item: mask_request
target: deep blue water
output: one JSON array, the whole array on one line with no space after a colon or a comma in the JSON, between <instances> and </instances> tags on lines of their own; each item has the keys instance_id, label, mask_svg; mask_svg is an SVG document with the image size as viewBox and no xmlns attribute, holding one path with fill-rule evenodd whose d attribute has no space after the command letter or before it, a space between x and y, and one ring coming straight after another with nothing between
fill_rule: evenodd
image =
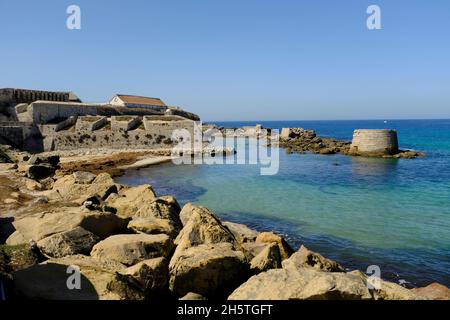
<instances>
[{"instance_id":1,"label":"deep blue water","mask_svg":"<svg viewBox=\"0 0 450 320\"><path fill-rule=\"evenodd\" d=\"M371 159L338 155L286 154L280 149L280 169L277 175L261 177L258 165L188 165L178 166L166 164L145 169L129 171L118 182L134 185L144 183L151 183L158 194L173 194L182 203L190 201L209 207L223 218L246 224L259 230L273 230L282 234L296 247L302 244L340 262L348 268L365 270L370 265L380 266L383 277L390 280L406 280L409 286L421 286L436 281L450 286L450 120L392 120L385 123L381 121L296 121L274 122L229 122L215 123L228 127L237 127L259 123L268 128L299 127L316 130L318 135L350 140L354 129L375 128L397 129L401 148L419 150L427 153L426 157L415 159Z\"/></svg>"}]
</instances>

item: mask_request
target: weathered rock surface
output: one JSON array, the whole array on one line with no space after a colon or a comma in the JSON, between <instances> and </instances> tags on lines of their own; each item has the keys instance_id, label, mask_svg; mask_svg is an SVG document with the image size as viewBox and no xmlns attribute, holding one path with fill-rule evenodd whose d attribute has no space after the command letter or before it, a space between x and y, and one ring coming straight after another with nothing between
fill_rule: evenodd
<instances>
[{"instance_id":1,"label":"weathered rock surface","mask_svg":"<svg viewBox=\"0 0 450 320\"><path fill-rule=\"evenodd\" d=\"M190 301L199 300L206 300L206 298L199 294L191 292L190 292L186 294L186 295L179 299L180 300L186 300Z\"/></svg>"},{"instance_id":2,"label":"weathered rock surface","mask_svg":"<svg viewBox=\"0 0 450 320\"><path fill-rule=\"evenodd\" d=\"M323 271L334 272L343 272L346 270L336 262L326 258L319 254L309 250L302 245L299 251L295 252L289 259L283 261L283 269L292 268L297 269L301 267L312 267Z\"/></svg>"},{"instance_id":3,"label":"weathered rock surface","mask_svg":"<svg viewBox=\"0 0 450 320\"><path fill-rule=\"evenodd\" d=\"M184 250L170 266L170 289L179 296L183 296L190 292L195 292L207 297L222 297L228 294L248 277L248 265L246 264L243 252L233 250L232 244L228 243L217 243L215 244L207 244L195 246Z\"/></svg>"},{"instance_id":4,"label":"weathered rock surface","mask_svg":"<svg viewBox=\"0 0 450 320\"><path fill-rule=\"evenodd\" d=\"M161 234L161 233L169 235L171 238L175 238L179 232L179 228L175 227L170 220L164 219L160 219L152 217L145 218L134 218L130 221L127 228L137 233L154 234Z\"/></svg>"},{"instance_id":5,"label":"weathered rock surface","mask_svg":"<svg viewBox=\"0 0 450 320\"><path fill-rule=\"evenodd\" d=\"M450 300L450 289L447 287L441 284L437 283L433 283L429 285L428 286L419 288L415 288L411 290L413 293L426 298L436 300Z\"/></svg>"},{"instance_id":6,"label":"weathered rock surface","mask_svg":"<svg viewBox=\"0 0 450 320\"><path fill-rule=\"evenodd\" d=\"M254 242L256 239L259 233L258 231L250 229L245 225L232 222L225 221L223 224L225 226L231 231L237 240L241 243Z\"/></svg>"},{"instance_id":7,"label":"weathered rock surface","mask_svg":"<svg viewBox=\"0 0 450 320\"><path fill-rule=\"evenodd\" d=\"M140 207L134 215L128 226L128 228L136 232L140 232L150 234L154 234L163 233L167 234L173 238L177 236L179 232L182 228L182 224L179 217L180 211L179 205L176 200L170 197L165 197L161 198L157 198L148 202L142 203Z\"/></svg>"},{"instance_id":8,"label":"weathered rock surface","mask_svg":"<svg viewBox=\"0 0 450 320\"><path fill-rule=\"evenodd\" d=\"M17 243L17 239L23 239L27 242L30 240L38 241L55 234L71 230L77 227L81 227L90 232L103 239L113 234L119 233L126 228L127 221L119 218L115 214L96 211L91 211L82 207L60 207L44 212L27 216L13 222L16 232L11 236Z\"/></svg>"},{"instance_id":9,"label":"weathered rock surface","mask_svg":"<svg viewBox=\"0 0 450 320\"><path fill-rule=\"evenodd\" d=\"M77 227L71 230L52 235L37 242L37 244L42 253L53 258L59 258L70 255L83 254L88 255L93 247L100 239L99 237L81 227Z\"/></svg>"},{"instance_id":10,"label":"weathered rock surface","mask_svg":"<svg viewBox=\"0 0 450 320\"><path fill-rule=\"evenodd\" d=\"M81 171L77 171L73 173L74 181L77 184L90 184L95 180L96 176L95 174L89 172Z\"/></svg>"},{"instance_id":11,"label":"weathered rock surface","mask_svg":"<svg viewBox=\"0 0 450 320\"><path fill-rule=\"evenodd\" d=\"M174 241L177 247L171 261L171 265L184 250L202 244L212 244L226 242L236 246L236 239L229 229L225 227L217 217L210 211L206 208L187 203L183 208L180 214L180 218L184 226Z\"/></svg>"},{"instance_id":12,"label":"weathered rock surface","mask_svg":"<svg viewBox=\"0 0 450 320\"><path fill-rule=\"evenodd\" d=\"M279 247L282 260L289 258L291 254L293 254L294 251L284 239L280 236L272 232L263 232L258 235L256 239L256 243L277 243L278 247Z\"/></svg>"},{"instance_id":13,"label":"weathered rock surface","mask_svg":"<svg viewBox=\"0 0 450 320\"><path fill-rule=\"evenodd\" d=\"M73 175L68 175L61 178L56 181L53 186L53 192L49 193L49 197L59 200L63 200L76 203L79 205L83 204L86 200L97 195L101 200L105 200L112 193L118 193L118 187L114 182L110 175L106 173L101 173L89 184L85 184L86 180L82 180L82 183L76 183L81 181Z\"/></svg>"},{"instance_id":14,"label":"weathered rock surface","mask_svg":"<svg viewBox=\"0 0 450 320\"><path fill-rule=\"evenodd\" d=\"M160 294L165 294L168 289L169 272L168 271L168 261L165 257L160 257L143 261L126 269L119 271L119 274L123 280L128 279L128 282L135 284L144 295L147 298L154 297Z\"/></svg>"},{"instance_id":15,"label":"weathered rock surface","mask_svg":"<svg viewBox=\"0 0 450 320\"><path fill-rule=\"evenodd\" d=\"M265 300L284 300L288 299L313 300L334 300L338 299L355 300L414 300L422 298L413 292L396 284L379 279L375 288L370 285L374 282L369 283L367 276L360 271L353 271L348 273L342 272L328 272L309 266L306 267L302 266L295 268L295 264L290 264L287 268L270 270L254 276L238 288L230 295L229 299L234 300Z\"/></svg>"},{"instance_id":16,"label":"weathered rock surface","mask_svg":"<svg viewBox=\"0 0 450 320\"><path fill-rule=\"evenodd\" d=\"M117 209L117 213L120 217L129 218L134 217L143 206L148 205L156 199L156 195L151 186L149 185L141 185L141 186L129 188L124 188L119 192L119 196L112 199L107 203L111 206Z\"/></svg>"},{"instance_id":17,"label":"weathered rock surface","mask_svg":"<svg viewBox=\"0 0 450 320\"><path fill-rule=\"evenodd\" d=\"M278 246L275 242L270 244L266 245L264 249L256 256L251 260L250 265L251 269L257 272L268 271L266 270L272 269L281 268L282 264L280 251Z\"/></svg>"},{"instance_id":18,"label":"weathered rock surface","mask_svg":"<svg viewBox=\"0 0 450 320\"><path fill-rule=\"evenodd\" d=\"M79 255L74 256L69 256L59 259L52 259L43 263L14 273L14 285L17 295L30 299L71 300L86 300L111 299L115 300L119 299L130 298L129 292L135 291L125 284L120 287L121 291L112 292L110 289L111 285L120 281L115 273L126 268L118 263L111 262L103 263L91 257ZM74 278L69 277L74 274L74 267L79 269L81 274L80 289L69 289L68 284L72 286L77 284ZM136 298L140 295L137 294L132 297ZM72 265L72 269L67 268ZM114 287L119 288L116 284Z\"/></svg>"},{"instance_id":19,"label":"weathered rock surface","mask_svg":"<svg viewBox=\"0 0 450 320\"><path fill-rule=\"evenodd\" d=\"M171 253L173 249L173 243L169 236L162 234L157 235L137 234L132 234L128 235L125 234L121 235L114 235L96 244L92 249L91 256L103 261L106 260L113 260L128 266L133 265L144 260L160 257L168 257Z\"/></svg>"},{"instance_id":20,"label":"weathered rock surface","mask_svg":"<svg viewBox=\"0 0 450 320\"><path fill-rule=\"evenodd\" d=\"M298 270L290 269L275 269L264 272L252 277L233 292L229 297L230 300L288 300L293 299L306 300L343 299L366 300L373 298L366 285L365 279L358 275L351 274L323 272L312 268L299 268Z\"/></svg>"}]
</instances>

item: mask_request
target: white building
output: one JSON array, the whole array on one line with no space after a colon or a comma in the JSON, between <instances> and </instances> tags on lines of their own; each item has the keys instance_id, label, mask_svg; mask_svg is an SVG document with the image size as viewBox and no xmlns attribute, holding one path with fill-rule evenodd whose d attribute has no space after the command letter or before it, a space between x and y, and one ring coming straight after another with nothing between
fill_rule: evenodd
<instances>
[{"instance_id":1,"label":"white building","mask_svg":"<svg viewBox=\"0 0 450 320\"><path fill-rule=\"evenodd\" d=\"M113 106L121 107L134 108L139 108L148 109L165 112L168 108L167 106L161 99L157 98L145 97L139 96L127 95L117 94L111 99L109 103Z\"/></svg>"}]
</instances>

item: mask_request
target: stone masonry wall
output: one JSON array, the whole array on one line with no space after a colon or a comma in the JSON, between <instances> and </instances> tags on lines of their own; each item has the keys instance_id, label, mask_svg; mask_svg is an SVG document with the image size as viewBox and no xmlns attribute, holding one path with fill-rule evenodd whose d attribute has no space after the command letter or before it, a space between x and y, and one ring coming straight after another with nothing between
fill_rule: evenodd
<instances>
[{"instance_id":1,"label":"stone masonry wall","mask_svg":"<svg viewBox=\"0 0 450 320\"><path fill-rule=\"evenodd\" d=\"M194 122L189 120L180 120L164 121L160 120L152 121L147 120L141 125L135 129L126 131L121 128L114 127L110 124L113 119L108 119L106 124L100 128L91 128L76 125L69 129L51 133L49 129L49 134L44 137L44 144L45 151L62 150L71 150L85 148L100 148L123 149L144 149L169 148L173 147L176 143L172 138L172 134L175 130L184 129L189 133L191 141L194 137Z\"/></svg>"},{"instance_id":2,"label":"stone masonry wall","mask_svg":"<svg viewBox=\"0 0 450 320\"><path fill-rule=\"evenodd\" d=\"M362 129L354 131L352 143L350 149L350 153L361 154L361 155L366 154L375 153L386 154L395 154L399 152L397 133L395 130L388 130L384 129L376 130L367 129L363 130Z\"/></svg>"}]
</instances>

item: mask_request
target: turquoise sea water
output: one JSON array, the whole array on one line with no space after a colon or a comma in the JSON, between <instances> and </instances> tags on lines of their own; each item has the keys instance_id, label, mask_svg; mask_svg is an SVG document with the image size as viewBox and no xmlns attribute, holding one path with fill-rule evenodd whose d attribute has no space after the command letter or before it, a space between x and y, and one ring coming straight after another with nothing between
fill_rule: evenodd
<instances>
[{"instance_id":1,"label":"turquoise sea water","mask_svg":"<svg viewBox=\"0 0 450 320\"><path fill-rule=\"evenodd\" d=\"M355 128L388 128L397 129L401 148L408 148L427 152L427 157L415 159L374 159L333 155L294 154L288 155L280 150L280 169L278 175L261 177L259 165L179 165L165 164L145 169L129 171L117 182L133 185L144 183L151 183L159 195L172 194L182 203L190 201L209 207L222 218L246 224L261 231L273 230L286 236L290 242L297 247L303 244L309 248L338 261L350 269L358 268L364 271L370 265L380 265L383 278L400 282L407 281L406 286L421 286L436 281L450 286L450 120L393 120L386 123L382 121L307 121L261 122L265 127L279 129L283 127L300 127L317 130L318 135L350 140ZM252 125L257 122L229 122L217 124L229 127Z\"/></svg>"}]
</instances>

